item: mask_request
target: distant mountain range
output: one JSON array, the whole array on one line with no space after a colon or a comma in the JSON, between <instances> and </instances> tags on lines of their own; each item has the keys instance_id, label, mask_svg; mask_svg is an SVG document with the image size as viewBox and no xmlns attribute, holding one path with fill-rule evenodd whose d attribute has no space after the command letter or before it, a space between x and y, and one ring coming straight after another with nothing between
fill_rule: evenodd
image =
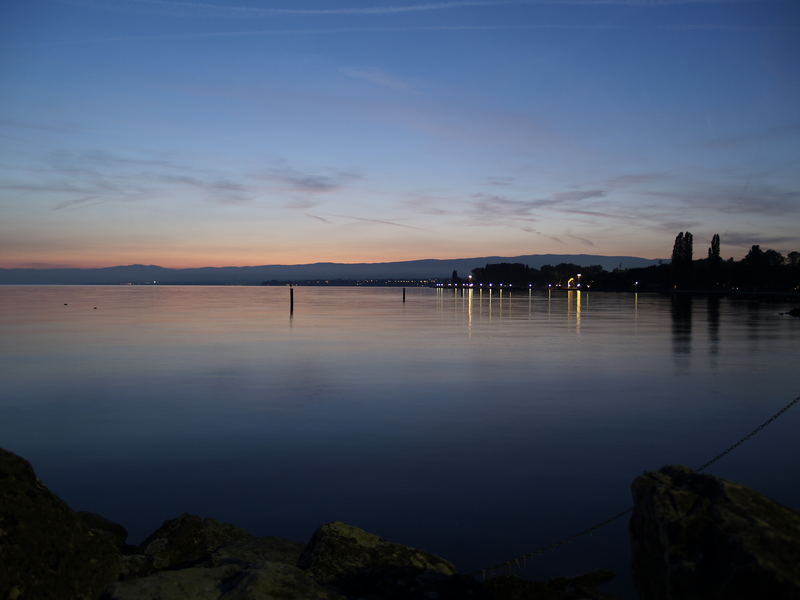
<instances>
[{"instance_id":1,"label":"distant mountain range","mask_svg":"<svg viewBox=\"0 0 800 600\"><path fill-rule=\"evenodd\" d=\"M351 280L386 279L448 279L454 270L461 275L467 275L475 268L491 263L509 262L526 264L536 269L546 264L573 263L581 266L600 265L606 270L647 267L664 261L626 256L607 256L580 254L570 255L539 254L509 257L494 256L440 260L434 259L379 263L319 263L296 265L272 265L241 267L215 267L175 269L151 265L133 265L86 269L70 268L38 269L0 269L0 284L120 284L124 283L195 284L256 284L267 281Z\"/></svg>"}]
</instances>

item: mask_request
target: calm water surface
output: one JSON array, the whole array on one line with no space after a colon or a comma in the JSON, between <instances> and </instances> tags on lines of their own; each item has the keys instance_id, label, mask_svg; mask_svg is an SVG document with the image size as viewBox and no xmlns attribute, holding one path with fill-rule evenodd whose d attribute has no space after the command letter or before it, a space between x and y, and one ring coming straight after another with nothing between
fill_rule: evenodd
<instances>
[{"instance_id":1,"label":"calm water surface","mask_svg":"<svg viewBox=\"0 0 800 600\"><path fill-rule=\"evenodd\" d=\"M126 525L136 543L166 519L187 511L232 522L260 535L279 535L304 541L323 521L342 520L448 557L463 571L478 569L568 535L629 506L631 480L640 473L672 462L698 466L754 427L800 392L797 364L800 320L779 315L791 305L698 298L675 301L661 296L596 293L465 297L430 289L409 289L403 305L399 288L296 288L295 316L289 317L286 287L92 287L0 286L0 445L30 459L42 479L74 508L99 512ZM789 506L800 506L800 485L796 476L800 411L795 409L711 470L752 486ZM617 590L629 596L626 522L538 560L526 573L533 578L566 575L594 568L610 568L620 574Z\"/></svg>"}]
</instances>

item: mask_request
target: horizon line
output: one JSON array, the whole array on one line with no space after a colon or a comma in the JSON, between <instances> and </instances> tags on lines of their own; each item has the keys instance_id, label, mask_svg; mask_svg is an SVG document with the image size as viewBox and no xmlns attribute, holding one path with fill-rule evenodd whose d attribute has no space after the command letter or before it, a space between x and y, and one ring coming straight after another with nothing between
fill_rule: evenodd
<instances>
[{"instance_id":1,"label":"horizon line","mask_svg":"<svg viewBox=\"0 0 800 600\"><path fill-rule=\"evenodd\" d=\"M212 269L242 268L281 267L295 267L321 265L374 265L434 261L446 262L450 261L488 259L495 258L504 259L537 256L545 257L550 256L569 257L586 256L602 258L629 258L651 261L670 261L668 257L658 257L654 258L632 255L611 255L588 253L534 253L530 254L500 255L465 256L442 258L429 258L394 260L359 261L355 262L342 262L321 260L312 262L298 263L267 263L244 265L223 265L219 266L209 265L189 267L181 266L166 266L150 263L137 263L117 264L98 266L81 266L45 263L27 263L28 266L0 266L0 270L94 270L131 267L146 267L173 270L189 270Z\"/></svg>"}]
</instances>

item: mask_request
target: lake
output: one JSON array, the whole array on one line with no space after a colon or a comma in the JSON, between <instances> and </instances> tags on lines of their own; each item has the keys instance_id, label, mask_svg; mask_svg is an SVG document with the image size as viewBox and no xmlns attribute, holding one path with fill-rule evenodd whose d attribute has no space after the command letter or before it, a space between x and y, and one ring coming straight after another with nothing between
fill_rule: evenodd
<instances>
[{"instance_id":1,"label":"lake","mask_svg":"<svg viewBox=\"0 0 800 600\"><path fill-rule=\"evenodd\" d=\"M279 535L304 542L321 523L337 519L446 557L468 573L567 536L630 506L630 482L639 474L669 464L700 465L751 430L800 393L797 364L800 319L780 315L793 304L698 297L562 292L456 294L451 290L408 288L405 304L398 288L297 287L294 315L289 314L287 287L103 286L1 286L0 291L0 445L31 460L40 478L75 509L98 512L125 525L136 543L167 519L186 511L235 523L258 535ZM744 483L787 505L800 507L796 459L800 445L800 409L793 409L709 471ZM618 572L614 589L630 598L626 518L593 535L531 562L524 575L542 579L603 567Z\"/></svg>"}]
</instances>

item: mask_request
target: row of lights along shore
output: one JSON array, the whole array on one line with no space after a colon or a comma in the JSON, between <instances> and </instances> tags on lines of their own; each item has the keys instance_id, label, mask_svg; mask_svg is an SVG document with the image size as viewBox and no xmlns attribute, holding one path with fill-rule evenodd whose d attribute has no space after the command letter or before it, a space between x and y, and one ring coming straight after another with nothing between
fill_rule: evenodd
<instances>
[{"instance_id":1,"label":"row of lights along shore","mask_svg":"<svg viewBox=\"0 0 800 600\"><path fill-rule=\"evenodd\" d=\"M479 288L485 287L483 283L476 284L471 281L472 275L468 276L469 282L462 283L458 282L442 283L437 283L436 287L462 287L466 288L481 287ZM581 274L577 274L578 282L571 286L573 279L570 279L567 284L566 289L583 289L580 280ZM511 288L518 287L511 284L499 283L496 287L503 288ZM562 284L548 284L547 288L563 288ZM486 287L493 288L495 284L493 283L488 283ZM528 288L533 288L533 284L529 282ZM586 285L584 289L589 289L591 285ZM638 280L635 284L638 285Z\"/></svg>"}]
</instances>

